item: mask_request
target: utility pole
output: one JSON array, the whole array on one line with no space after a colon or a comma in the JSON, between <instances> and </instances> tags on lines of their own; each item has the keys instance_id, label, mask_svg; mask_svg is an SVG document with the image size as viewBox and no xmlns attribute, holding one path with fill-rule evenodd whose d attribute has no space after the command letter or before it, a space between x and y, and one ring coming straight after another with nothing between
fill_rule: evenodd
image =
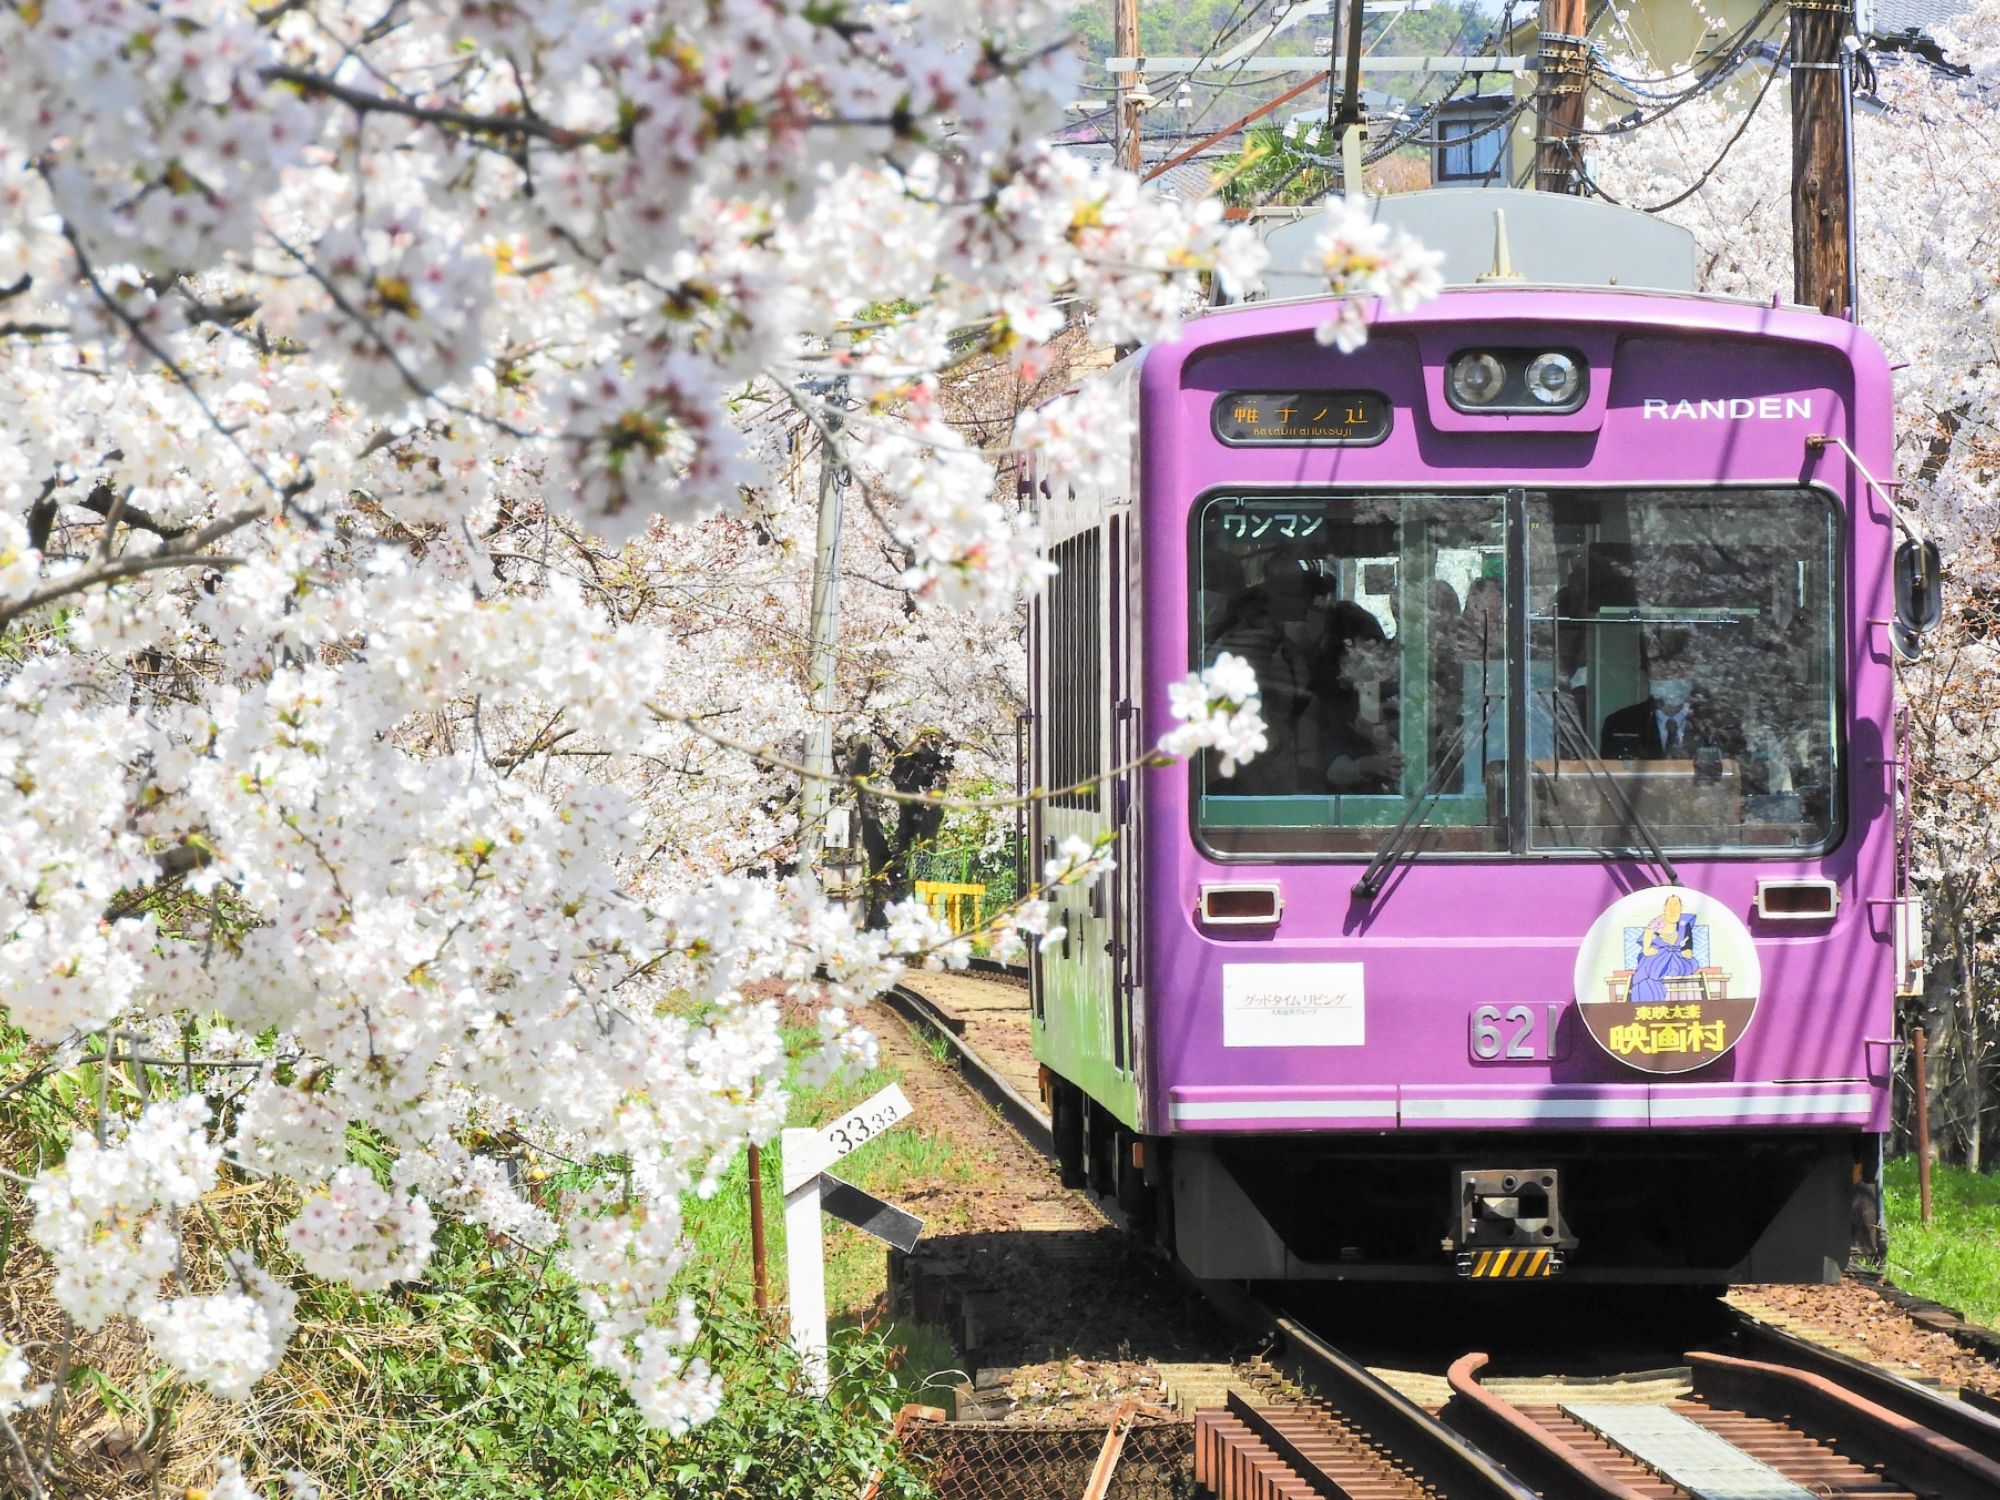
<instances>
[{"instance_id":1,"label":"utility pole","mask_svg":"<svg viewBox=\"0 0 2000 1500\"><path fill-rule=\"evenodd\" d=\"M1581 139L1589 58L1586 36L1586 0L1542 0L1538 63L1536 189L1573 195L1580 192Z\"/></svg>"},{"instance_id":2,"label":"utility pole","mask_svg":"<svg viewBox=\"0 0 2000 1500\"><path fill-rule=\"evenodd\" d=\"M1793 0L1789 7L1792 27L1792 205L1796 301L1832 316L1850 316L1854 304L1848 74L1842 46L1851 30L1854 12L1850 0Z\"/></svg>"},{"instance_id":3,"label":"utility pole","mask_svg":"<svg viewBox=\"0 0 2000 1500\"><path fill-rule=\"evenodd\" d=\"M1118 166L1135 173L1139 171L1141 163L1140 108L1138 93L1143 75L1135 71L1115 74L1115 159ZM1114 49L1119 57L1137 57L1139 45L1138 0L1114 0Z\"/></svg>"},{"instance_id":4,"label":"utility pole","mask_svg":"<svg viewBox=\"0 0 2000 1500\"><path fill-rule=\"evenodd\" d=\"M1367 129L1360 88L1360 68L1365 0L1352 0L1344 21L1340 26L1335 50L1343 52L1345 60L1343 84L1337 96L1333 92L1329 69L1329 98L1334 134L1338 144L1341 163L1341 191L1350 198L1365 192L1363 174Z\"/></svg>"},{"instance_id":5,"label":"utility pole","mask_svg":"<svg viewBox=\"0 0 2000 1500\"><path fill-rule=\"evenodd\" d=\"M825 409L825 429L821 435L817 528L810 626L809 688L812 699L812 717L804 755L805 776L801 790L799 864L802 873L817 879L830 803L835 692L839 557L842 519L842 468L836 447L841 415L830 400Z\"/></svg>"}]
</instances>

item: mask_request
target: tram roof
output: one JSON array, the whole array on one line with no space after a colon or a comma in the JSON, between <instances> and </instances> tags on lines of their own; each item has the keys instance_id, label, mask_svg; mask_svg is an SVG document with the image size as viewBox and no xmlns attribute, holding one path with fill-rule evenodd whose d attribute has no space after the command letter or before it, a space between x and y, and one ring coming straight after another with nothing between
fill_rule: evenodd
<instances>
[{"instance_id":1,"label":"tram roof","mask_svg":"<svg viewBox=\"0 0 2000 1500\"><path fill-rule=\"evenodd\" d=\"M1510 281L1468 286L1447 286L1436 298L1406 312L1379 310L1369 317L1371 327L1410 326L1497 315L1499 309L1469 305L1488 301L1513 303L1502 317L1523 320L1546 318L1597 323L1627 321L1659 327L1672 326L1835 347L1850 352L1875 343L1857 324L1790 301L1712 292ZM1195 346L1246 337L1284 336L1318 326L1313 310L1342 299L1322 293L1231 304L1201 310L1185 322L1181 343Z\"/></svg>"},{"instance_id":2,"label":"tram roof","mask_svg":"<svg viewBox=\"0 0 2000 1500\"><path fill-rule=\"evenodd\" d=\"M1617 287L1689 294L1697 289L1695 242L1688 230L1643 212L1602 201L1552 193L1489 188L1444 188L1389 195L1371 200L1368 206L1377 222L1408 234L1444 258L1440 269L1448 286L1471 286L1501 274L1545 285ZM1278 297L1308 294L1317 278L1319 214L1265 219L1263 233L1271 258L1267 282Z\"/></svg>"}]
</instances>

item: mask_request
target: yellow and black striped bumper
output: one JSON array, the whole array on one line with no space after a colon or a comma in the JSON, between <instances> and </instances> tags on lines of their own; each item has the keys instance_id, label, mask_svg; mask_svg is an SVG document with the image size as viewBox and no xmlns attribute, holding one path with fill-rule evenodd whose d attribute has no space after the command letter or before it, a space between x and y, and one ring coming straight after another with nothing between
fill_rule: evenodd
<instances>
[{"instance_id":1,"label":"yellow and black striped bumper","mask_svg":"<svg viewBox=\"0 0 2000 1500\"><path fill-rule=\"evenodd\" d=\"M1559 1274L1564 1267L1561 1251L1549 1248L1527 1249L1488 1249L1459 1253L1456 1259L1459 1275L1474 1279L1514 1279L1547 1278Z\"/></svg>"}]
</instances>

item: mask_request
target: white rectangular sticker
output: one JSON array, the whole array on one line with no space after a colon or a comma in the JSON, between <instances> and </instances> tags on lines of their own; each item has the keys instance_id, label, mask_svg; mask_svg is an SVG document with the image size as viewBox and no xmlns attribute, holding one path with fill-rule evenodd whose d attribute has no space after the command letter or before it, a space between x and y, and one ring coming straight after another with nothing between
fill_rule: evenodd
<instances>
[{"instance_id":1,"label":"white rectangular sticker","mask_svg":"<svg viewBox=\"0 0 2000 1500\"><path fill-rule=\"evenodd\" d=\"M1227 964L1223 965L1224 1041L1225 1047L1300 1046L1358 1046L1364 1043L1365 1010L1362 963L1312 964Z\"/></svg>"}]
</instances>

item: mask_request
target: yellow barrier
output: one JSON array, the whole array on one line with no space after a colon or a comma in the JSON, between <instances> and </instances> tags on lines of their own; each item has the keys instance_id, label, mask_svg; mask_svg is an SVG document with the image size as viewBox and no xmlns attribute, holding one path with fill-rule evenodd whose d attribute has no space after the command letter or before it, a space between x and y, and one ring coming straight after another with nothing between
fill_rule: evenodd
<instances>
[{"instance_id":1,"label":"yellow barrier","mask_svg":"<svg viewBox=\"0 0 2000 1500\"><path fill-rule=\"evenodd\" d=\"M947 924L954 933L963 933L978 929L981 919L981 906L986 886L982 883L962 883L931 881L917 881L914 891L925 903L932 915Z\"/></svg>"}]
</instances>

